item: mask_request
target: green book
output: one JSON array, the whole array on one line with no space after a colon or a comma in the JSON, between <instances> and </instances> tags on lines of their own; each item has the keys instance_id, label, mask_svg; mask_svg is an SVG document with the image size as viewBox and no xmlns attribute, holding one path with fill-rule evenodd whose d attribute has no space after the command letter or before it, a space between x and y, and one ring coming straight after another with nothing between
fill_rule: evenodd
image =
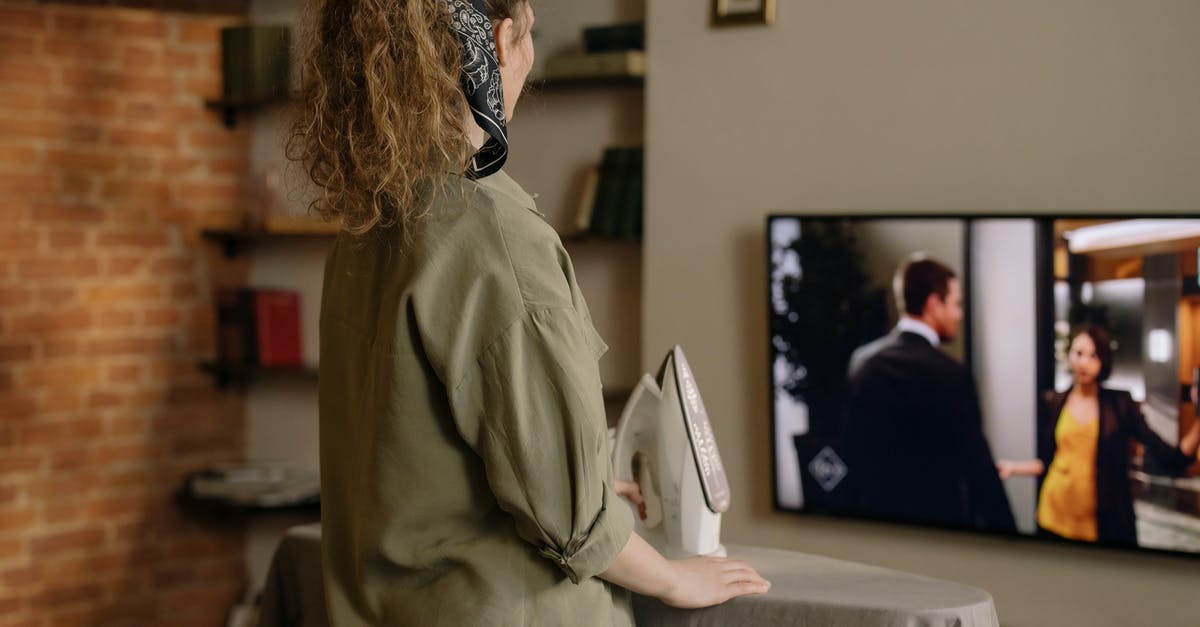
<instances>
[{"instance_id":1,"label":"green book","mask_svg":"<svg viewBox=\"0 0 1200 627\"><path fill-rule=\"evenodd\" d=\"M626 154L622 148L611 147L605 149L600 168L592 216L591 233L597 237L610 238L618 236L621 223L621 205L623 201L623 172Z\"/></svg>"},{"instance_id":2,"label":"green book","mask_svg":"<svg viewBox=\"0 0 1200 627\"><path fill-rule=\"evenodd\" d=\"M637 240L641 238L642 224L643 187L644 151L640 146L627 148L624 162L621 210L621 221L617 236L627 239Z\"/></svg>"}]
</instances>

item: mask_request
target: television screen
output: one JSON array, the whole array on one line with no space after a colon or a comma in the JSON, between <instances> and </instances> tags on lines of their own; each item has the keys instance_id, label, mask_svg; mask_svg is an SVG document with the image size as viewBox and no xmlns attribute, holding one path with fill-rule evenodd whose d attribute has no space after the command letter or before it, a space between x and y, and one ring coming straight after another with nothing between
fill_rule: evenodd
<instances>
[{"instance_id":1,"label":"television screen","mask_svg":"<svg viewBox=\"0 0 1200 627\"><path fill-rule=\"evenodd\" d=\"M1099 216L839 216L775 215L768 218L769 318L774 497L777 509L864 518L1200 555L1200 425L1196 414L1200 367L1200 283L1197 279L1200 220L1181 217Z\"/></svg>"}]
</instances>

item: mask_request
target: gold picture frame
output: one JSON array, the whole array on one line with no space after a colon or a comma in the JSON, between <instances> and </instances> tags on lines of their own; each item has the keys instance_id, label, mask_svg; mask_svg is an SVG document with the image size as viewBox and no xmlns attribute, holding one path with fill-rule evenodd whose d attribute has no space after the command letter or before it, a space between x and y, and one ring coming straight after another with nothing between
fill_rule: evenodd
<instances>
[{"instance_id":1,"label":"gold picture frame","mask_svg":"<svg viewBox=\"0 0 1200 627\"><path fill-rule=\"evenodd\" d=\"M776 2L772 0L712 0L712 25L717 26L742 25L757 24L768 25L774 23Z\"/></svg>"}]
</instances>

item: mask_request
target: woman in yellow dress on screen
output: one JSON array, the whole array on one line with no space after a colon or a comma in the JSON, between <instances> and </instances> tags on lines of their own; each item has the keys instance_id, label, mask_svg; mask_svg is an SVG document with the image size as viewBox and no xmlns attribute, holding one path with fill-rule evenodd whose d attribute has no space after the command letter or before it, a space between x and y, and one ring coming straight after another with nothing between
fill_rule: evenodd
<instances>
[{"instance_id":1,"label":"woman in yellow dress on screen","mask_svg":"<svg viewBox=\"0 0 1200 627\"><path fill-rule=\"evenodd\" d=\"M1182 472L1195 460L1200 439L1200 421L1195 422L1176 446L1167 443L1149 427L1139 405L1128 392L1104 387L1100 384L1112 373L1113 358L1109 333L1100 327L1085 325L1073 332L1067 359L1074 383L1066 392L1047 392L1038 428L1038 459L1027 461L999 461L998 468L1002 478L1017 474L1040 476L1044 474L1039 492L1037 520L1039 534L1108 544L1137 545L1135 518L1129 476L1130 442L1135 439L1144 445L1147 452L1173 473Z\"/></svg>"}]
</instances>

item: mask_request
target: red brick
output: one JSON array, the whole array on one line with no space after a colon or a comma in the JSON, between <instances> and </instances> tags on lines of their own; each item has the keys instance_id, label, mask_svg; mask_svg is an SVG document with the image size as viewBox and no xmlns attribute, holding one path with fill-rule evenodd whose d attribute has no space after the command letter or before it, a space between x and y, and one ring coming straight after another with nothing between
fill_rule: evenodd
<instances>
[{"instance_id":1,"label":"red brick","mask_svg":"<svg viewBox=\"0 0 1200 627\"><path fill-rule=\"evenodd\" d=\"M149 309L145 312L144 321L145 325L152 328L173 327L178 324L181 319L181 315L177 308L168 307L164 308Z\"/></svg>"},{"instance_id":2,"label":"red brick","mask_svg":"<svg viewBox=\"0 0 1200 627\"><path fill-rule=\"evenodd\" d=\"M49 244L51 249L57 250L61 249L76 250L85 248L87 240L87 231L81 228L56 228L49 231Z\"/></svg>"},{"instance_id":3,"label":"red brick","mask_svg":"<svg viewBox=\"0 0 1200 627\"><path fill-rule=\"evenodd\" d=\"M85 331L91 326L92 316L88 310L83 308L77 308L64 311L51 311L32 314L13 315L10 319L10 330L15 333L27 333L38 334L50 332L62 332Z\"/></svg>"},{"instance_id":4,"label":"red brick","mask_svg":"<svg viewBox=\"0 0 1200 627\"><path fill-rule=\"evenodd\" d=\"M80 198L91 197L104 177L93 173L83 173L71 171L62 171L59 188L61 192L60 198L64 200L78 201Z\"/></svg>"},{"instance_id":5,"label":"red brick","mask_svg":"<svg viewBox=\"0 0 1200 627\"><path fill-rule=\"evenodd\" d=\"M175 72L183 70L193 70L200 66L199 57L196 53L170 50L166 50L164 54L164 60L168 70Z\"/></svg>"},{"instance_id":6,"label":"red brick","mask_svg":"<svg viewBox=\"0 0 1200 627\"><path fill-rule=\"evenodd\" d=\"M153 354L157 353L164 354L170 351L170 343L165 338L152 338L128 337L124 338L93 340L88 343L87 354L92 357L101 356L118 356L148 354Z\"/></svg>"},{"instance_id":7,"label":"red brick","mask_svg":"<svg viewBox=\"0 0 1200 627\"><path fill-rule=\"evenodd\" d=\"M242 158L235 157L231 158L210 159L208 163L208 169L210 173L220 176L228 176L245 175L249 174L249 164L247 160Z\"/></svg>"},{"instance_id":8,"label":"red brick","mask_svg":"<svg viewBox=\"0 0 1200 627\"><path fill-rule=\"evenodd\" d=\"M42 353L42 359L51 359L76 356L80 354L80 344L77 340L60 338L47 339L43 344Z\"/></svg>"},{"instance_id":9,"label":"red brick","mask_svg":"<svg viewBox=\"0 0 1200 627\"><path fill-rule=\"evenodd\" d=\"M15 362L26 361L32 359L33 351L33 343L25 342L16 343L11 342L0 344L0 364Z\"/></svg>"},{"instance_id":10,"label":"red brick","mask_svg":"<svg viewBox=\"0 0 1200 627\"><path fill-rule=\"evenodd\" d=\"M35 52L35 41L34 37L24 34L18 33L0 32L0 54L11 55L33 55Z\"/></svg>"},{"instance_id":11,"label":"red brick","mask_svg":"<svg viewBox=\"0 0 1200 627\"><path fill-rule=\"evenodd\" d=\"M43 51L56 61L63 61L80 62L96 64L113 62L117 57L116 49L109 43L90 38L81 38L77 36L56 35L47 37L43 43Z\"/></svg>"},{"instance_id":12,"label":"red brick","mask_svg":"<svg viewBox=\"0 0 1200 627\"><path fill-rule=\"evenodd\" d=\"M162 289L159 285L144 283L132 283L134 284L102 285L85 288L82 294L84 300L91 304L108 303L123 303L134 301L156 300L162 298ZM147 235L163 235L159 233L151 233Z\"/></svg>"},{"instance_id":13,"label":"red brick","mask_svg":"<svg viewBox=\"0 0 1200 627\"><path fill-rule=\"evenodd\" d=\"M161 119L161 109L158 105L148 102L130 102L125 109L125 116L131 120L142 122L155 121Z\"/></svg>"},{"instance_id":14,"label":"red brick","mask_svg":"<svg viewBox=\"0 0 1200 627\"><path fill-rule=\"evenodd\" d=\"M196 19L197 20L184 20L179 23L177 34L178 40L182 43L208 44L217 47L220 43L220 29L223 25L213 21Z\"/></svg>"},{"instance_id":15,"label":"red brick","mask_svg":"<svg viewBox=\"0 0 1200 627\"><path fill-rule=\"evenodd\" d=\"M66 387L60 386L50 391L45 397L40 406L41 411L46 414L76 412L82 408L82 394L74 387Z\"/></svg>"},{"instance_id":16,"label":"red brick","mask_svg":"<svg viewBox=\"0 0 1200 627\"><path fill-rule=\"evenodd\" d=\"M33 195L44 194L53 190L52 182L48 177L34 176L23 174L0 174L0 192L21 195ZM0 126L4 125L0 121Z\"/></svg>"},{"instance_id":17,"label":"red brick","mask_svg":"<svg viewBox=\"0 0 1200 627\"><path fill-rule=\"evenodd\" d=\"M22 32L0 32L0 54L11 55L33 55L36 51L34 36L27 35Z\"/></svg>"},{"instance_id":18,"label":"red brick","mask_svg":"<svg viewBox=\"0 0 1200 627\"><path fill-rule=\"evenodd\" d=\"M179 144L176 133L168 131L149 131L126 128L113 128L109 134L109 144L124 148L149 148L176 149Z\"/></svg>"},{"instance_id":19,"label":"red brick","mask_svg":"<svg viewBox=\"0 0 1200 627\"><path fill-rule=\"evenodd\" d=\"M39 232L31 228L10 228L0 230L0 250L10 254L34 251L38 248Z\"/></svg>"},{"instance_id":20,"label":"red brick","mask_svg":"<svg viewBox=\"0 0 1200 627\"><path fill-rule=\"evenodd\" d=\"M114 24L114 34L121 38L139 38L164 39L167 34L167 27L165 21L157 14L153 14L154 16L148 19L142 18L123 17L116 20Z\"/></svg>"},{"instance_id":21,"label":"red brick","mask_svg":"<svg viewBox=\"0 0 1200 627\"><path fill-rule=\"evenodd\" d=\"M57 609L62 605L85 602L99 602L102 597L102 589L96 584L84 584L82 585L54 586L30 599L35 608L53 608ZM91 615L88 611L84 615Z\"/></svg>"},{"instance_id":22,"label":"red brick","mask_svg":"<svg viewBox=\"0 0 1200 627\"><path fill-rule=\"evenodd\" d=\"M182 184L180 194L190 202L198 202L210 200L233 201L240 192L238 186L231 184L193 183L191 184Z\"/></svg>"},{"instance_id":23,"label":"red brick","mask_svg":"<svg viewBox=\"0 0 1200 627\"><path fill-rule=\"evenodd\" d=\"M0 110L4 109L15 110L40 110L45 107L46 98L46 94L40 91L16 90L0 90Z\"/></svg>"},{"instance_id":24,"label":"red brick","mask_svg":"<svg viewBox=\"0 0 1200 627\"><path fill-rule=\"evenodd\" d=\"M100 13L93 11L84 12L78 11L73 11L69 13L59 13L52 16L53 32L67 33L77 36L90 36L97 37L110 31L111 27L111 20L101 17Z\"/></svg>"},{"instance_id":25,"label":"red brick","mask_svg":"<svg viewBox=\"0 0 1200 627\"><path fill-rule=\"evenodd\" d=\"M108 372L108 381L115 383L122 383L135 382L141 379L143 369L141 365L137 363L132 363L128 364L122 364L110 366Z\"/></svg>"},{"instance_id":26,"label":"red brick","mask_svg":"<svg viewBox=\"0 0 1200 627\"><path fill-rule=\"evenodd\" d=\"M72 92L68 95L51 95L46 98L46 109L73 118L90 117L105 119L115 116L119 109L116 95L103 95L93 91L80 89ZM82 81L84 76L90 76L89 72L82 70L71 70L72 80Z\"/></svg>"},{"instance_id":27,"label":"red brick","mask_svg":"<svg viewBox=\"0 0 1200 627\"><path fill-rule=\"evenodd\" d=\"M115 171L119 163L110 151L87 150L81 149L73 149L69 150L53 150L47 153L45 165L48 169L61 169L99 173L111 173Z\"/></svg>"},{"instance_id":28,"label":"red brick","mask_svg":"<svg viewBox=\"0 0 1200 627\"><path fill-rule=\"evenodd\" d=\"M105 219L105 212L101 207L87 204L37 204L32 208L33 220L37 222L69 222L73 223L86 222L99 222Z\"/></svg>"},{"instance_id":29,"label":"red brick","mask_svg":"<svg viewBox=\"0 0 1200 627\"><path fill-rule=\"evenodd\" d=\"M140 154L131 154L125 155L125 161L127 165L127 171L132 172L137 172L145 175L153 173L160 169L159 165L160 159Z\"/></svg>"},{"instance_id":30,"label":"red brick","mask_svg":"<svg viewBox=\"0 0 1200 627\"><path fill-rule=\"evenodd\" d=\"M5 539L0 541L0 562L11 560L15 558L23 556L25 552L25 543L23 539ZM6 610L3 606L0 606L0 616L3 616Z\"/></svg>"},{"instance_id":31,"label":"red brick","mask_svg":"<svg viewBox=\"0 0 1200 627\"><path fill-rule=\"evenodd\" d=\"M11 568L4 571L1 578L6 586L19 587L29 587L43 582L42 571L41 567L36 565L31 565L15 568Z\"/></svg>"},{"instance_id":32,"label":"red brick","mask_svg":"<svg viewBox=\"0 0 1200 627\"><path fill-rule=\"evenodd\" d=\"M84 66L75 66L73 67L63 67L59 69L61 84L68 93L81 93L112 92L118 89L122 74L116 71Z\"/></svg>"},{"instance_id":33,"label":"red brick","mask_svg":"<svg viewBox=\"0 0 1200 627\"><path fill-rule=\"evenodd\" d=\"M66 444L82 441L99 436L103 431L101 420L94 418L80 418L26 425L22 428L21 439L22 443L30 445L45 444Z\"/></svg>"},{"instance_id":34,"label":"red brick","mask_svg":"<svg viewBox=\"0 0 1200 627\"><path fill-rule=\"evenodd\" d=\"M119 205L146 206L160 207L168 203L170 192L169 186L165 182L151 181L108 181L103 186L102 193L108 200Z\"/></svg>"},{"instance_id":35,"label":"red brick","mask_svg":"<svg viewBox=\"0 0 1200 627\"><path fill-rule=\"evenodd\" d=\"M12 530L23 530L35 519L35 513L33 509L27 507L18 509L10 508L0 509L0 532Z\"/></svg>"},{"instance_id":36,"label":"red brick","mask_svg":"<svg viewBox=\"0 0 1200 627\"><path fill-rule=\"evenodd\" d=\"M199 295L200 291L198 283L194 281L180 281L173 284L171 288L171 298L176 300L193 298Z\"/></svg>"},{"instance_id":37,"label":"red brick","mask_svg":"<svg viewBox=\"0 0 1200 627\"><path fill-rule=\"evenodd\" d=\"M193 272L196 269L198 260L195 256L188 255L186 256L176 256L157 259L150 265L150 272L155 276L160 276L166 274L185 274Z\"/></svg>"},{"instance_id":38,"label":"red brick","mask_svg":"<svg viewBox=\"0 0 1200 627\"><path fill-rule=\"evenodd\" d=\"M109 230L99 233L97 239L97 245L103 247L116 247L123 246L144 248L151 247L166 247L170 242L169 234L165 229L159 228L157 229L145 229Z\"/></svg>"},{"instance_id":39,"label":"red brick","mask_svg":"<svg viewBox=\"0 0 1200 627\"><path fill-rule=\"evenodd\" d=\"M32 292L28 289L24 288L0 287L0 307L15 307L25 305L31 302L31 298Z\"/></svg>"},{"instance_id":40,"label":"red brick","mask_svg":"<svg viewBox=\"0 0 1200 627\"><path fill-rule=\"evenodd\" d=\"M47 365L35 364L26 367L22 377L25 384L32 387L45 386L76 386L82 384L94 383L98 378L98 366L94 364L68 365Z\"/></svg>"},{"instance_id":41,"label":"red brick","mask_svg":"<svg viewBox=\"0 0 1200 627\"><path fill-rule=\"evenodd\" d=\"M4 398L0 398L0 419L11 421L23 418L28 418L36 415L37 409L37 404L34 398L29 396L19 396L8 394Z\"/></svg>"},{"instance_id":42,"label":"red brick","mask_svg":"<svg viewBox=\"0 0 1200 627\"><path fill-rule=\"evenodd\" d=\"M74 279L95 277L98 273L96 261L92 259L72 258L38 258L19 260L17 266L19 278L28 280L51 279Z\"/></svg>"},{"instance_id":43,"label":"red brick","mask_svg":"<svg viewBox=\"0 0 1200 627\"><path fill-rule=\"evenodd\" d=\"M0 145L0 164L7 168L16 167L33 167L39 153L33 148L29 146L17 144Z\"/></svg>"},{"instance_id":44,"label":"red brick","mask_svg":"<svg viewBox=\"0 0 1200 627\"><path fill-rule=\"evenodd\" d=\"M66 448L52 451L50 454L50 468L52 472L57 473L76 470L88 465L92 462L92 452L87 448Z\"/></svg>"},{"instance_id":45,"label":"red brick","mask_svg":"<svg viewBox=\"0 0 1200 627\"><path fill-rule=\"evenodd\" d=\"M29 8L0 5L0 28L7 29L20 29L43 30L46 24L44 8Z\"/></svg>"},{"instance_id":46,"label":"red brick","mask_svg":"<svg viewBox=\"0 0 1200 627\"><path fill-rule=\"evenodd\" d=\"M97 390L91 392L88 396L87 404L90 409L102 409L120 406L123 400L123 396L119 393L107 390Z\"/></svg>"},{"instance_id":47,"label":"red brick","mask_svg":"<svg viewBox=\"0 0 1200 627\"><path fill-rule=\"evenodd\" d=\"M122 416L110 419L108 431L109 436L115 438L140 435L144 434L149 423L145 418L137 416ZM136 483L140 483L144 482L144 477L136 478Z\"/></svg>"},{"instance_id":48,"label":"red brick","mask_svg":"<svg viewBox=\"0 0 1200 627\"><path fill-rule=\"evenodd\" d=\"M174 96L176 92L174 78L162 75L151 75L140 73L122 75L116 82L114 86L122 95L137 95L151 96L162 99L166 99Z\"/></svg>"},{"instance_id":49,"label":"red brick","mask_svg":"<svg viewBox=\"0 0 1200 627\"><path fill-rule=\"evenodd\" d=\"M144 256L117 256L113 255L106 259L106 263L105 274L112 276L122 276L134 274L148 262Z\"/></svg>"},{"instance_id":50,"label":"red brick","mask_svg":"<svg viewBox=\"0 0 1200 627\"><path fill-rule=\"evenodd\" d=\"M41 469L42 458L38 455L33 453L23 453L10 450L6 452L4 456L0 458L0 474L10 478L15 474L20 474L29 473Z\"/></svg>"},{"instance_id":51,"label":"red brick","mask_svg":"<svg viewBox=\"0 0 1200 627\"><path fill-rule=\"evenodd\" d=\"M9 63L0 65L0 83L9 86L21 86L48 89L52 86L54 74L49 65L35 64L20 64Z\"/></svg>"},{"instance_id":52,"label":"red brick","mask_svg":"<svg viewBox=\"0 0 1200 627\"><path fill-rule=\"evenodd\" d=\"M41 287L38 291L38 299L39 303L56 307L60 307L76 299L78 292L77 288L73 286L65 287L54 286L50 287Z\"/></svg>"},{"instance_id":53,"label":"red brick","mask_svg":"<svg viewBox=\"0 0 1200 627\"><path fill-rule=\"evenodd\" d=\"M173 155L162 160L163 174L169 176L186 174L191 172L198 171L204 162L198 159L187 158Z\"/></svg>"},{"instance_id":54,"label":"red brick","mask_svg":"<svg viewBox=\"0 0 1200 627\"><path fill-rule=\"evenodd\" d=\"M131 309L106 309L96 313L96 321L98 326L102 328L128 328L137 326L138 320L138 315L136 311Z\"/></svg>"},{"instance_id":55,"label":"red brick","mask_svg":"<svg viewBox=\"0 0 1200 627\"><path fill-rule=\"evenodd\" d=\"M81 123L74 123L67 126L64 133L64 138L68 145L85 146L93 146L98 144L101 137L101 128L95 124Z\"/></svg>"},{"instance_id":56,"label":"red brick","mask_svg":"<svg viewBox=\"0 0 1200 627\"><path fill-rule=\"evenodd\" d=\"M44 527L59 527L78 524L84 522L85 506L80 500L72 499L63 501L43 502L40 514L40 520ZM92 487L77 483L69 488L72 494L85 492ZM64 473L64 477L69 477L76 473ZM66 487L62 487L55 493L60 493Z\"/></svg>"},{"instance_id":57,"label":"red brick","mask_svg":"<svg viewBox=\"0 0 1200 627\"><path fill-rule=\"evenodd\" d=\"M126 67L133 68L137 68L144 71L156 68L160 65L163 57L163 49L141 45L131 45L125 47L121 53L122 64Z\"/></svg>"},{"instance_id":58,"label":"red brick","mask_svg":"<svg viewBox=\"0 0 1200 627\"><path fill-rule=\"evenodd\" d=\"M39 119L31 119L27 117L5 116L0 116L0 137L47 139L56 139L62 137L65 131L65 125L61 120Z\"/></svg>"}]
</instances>

